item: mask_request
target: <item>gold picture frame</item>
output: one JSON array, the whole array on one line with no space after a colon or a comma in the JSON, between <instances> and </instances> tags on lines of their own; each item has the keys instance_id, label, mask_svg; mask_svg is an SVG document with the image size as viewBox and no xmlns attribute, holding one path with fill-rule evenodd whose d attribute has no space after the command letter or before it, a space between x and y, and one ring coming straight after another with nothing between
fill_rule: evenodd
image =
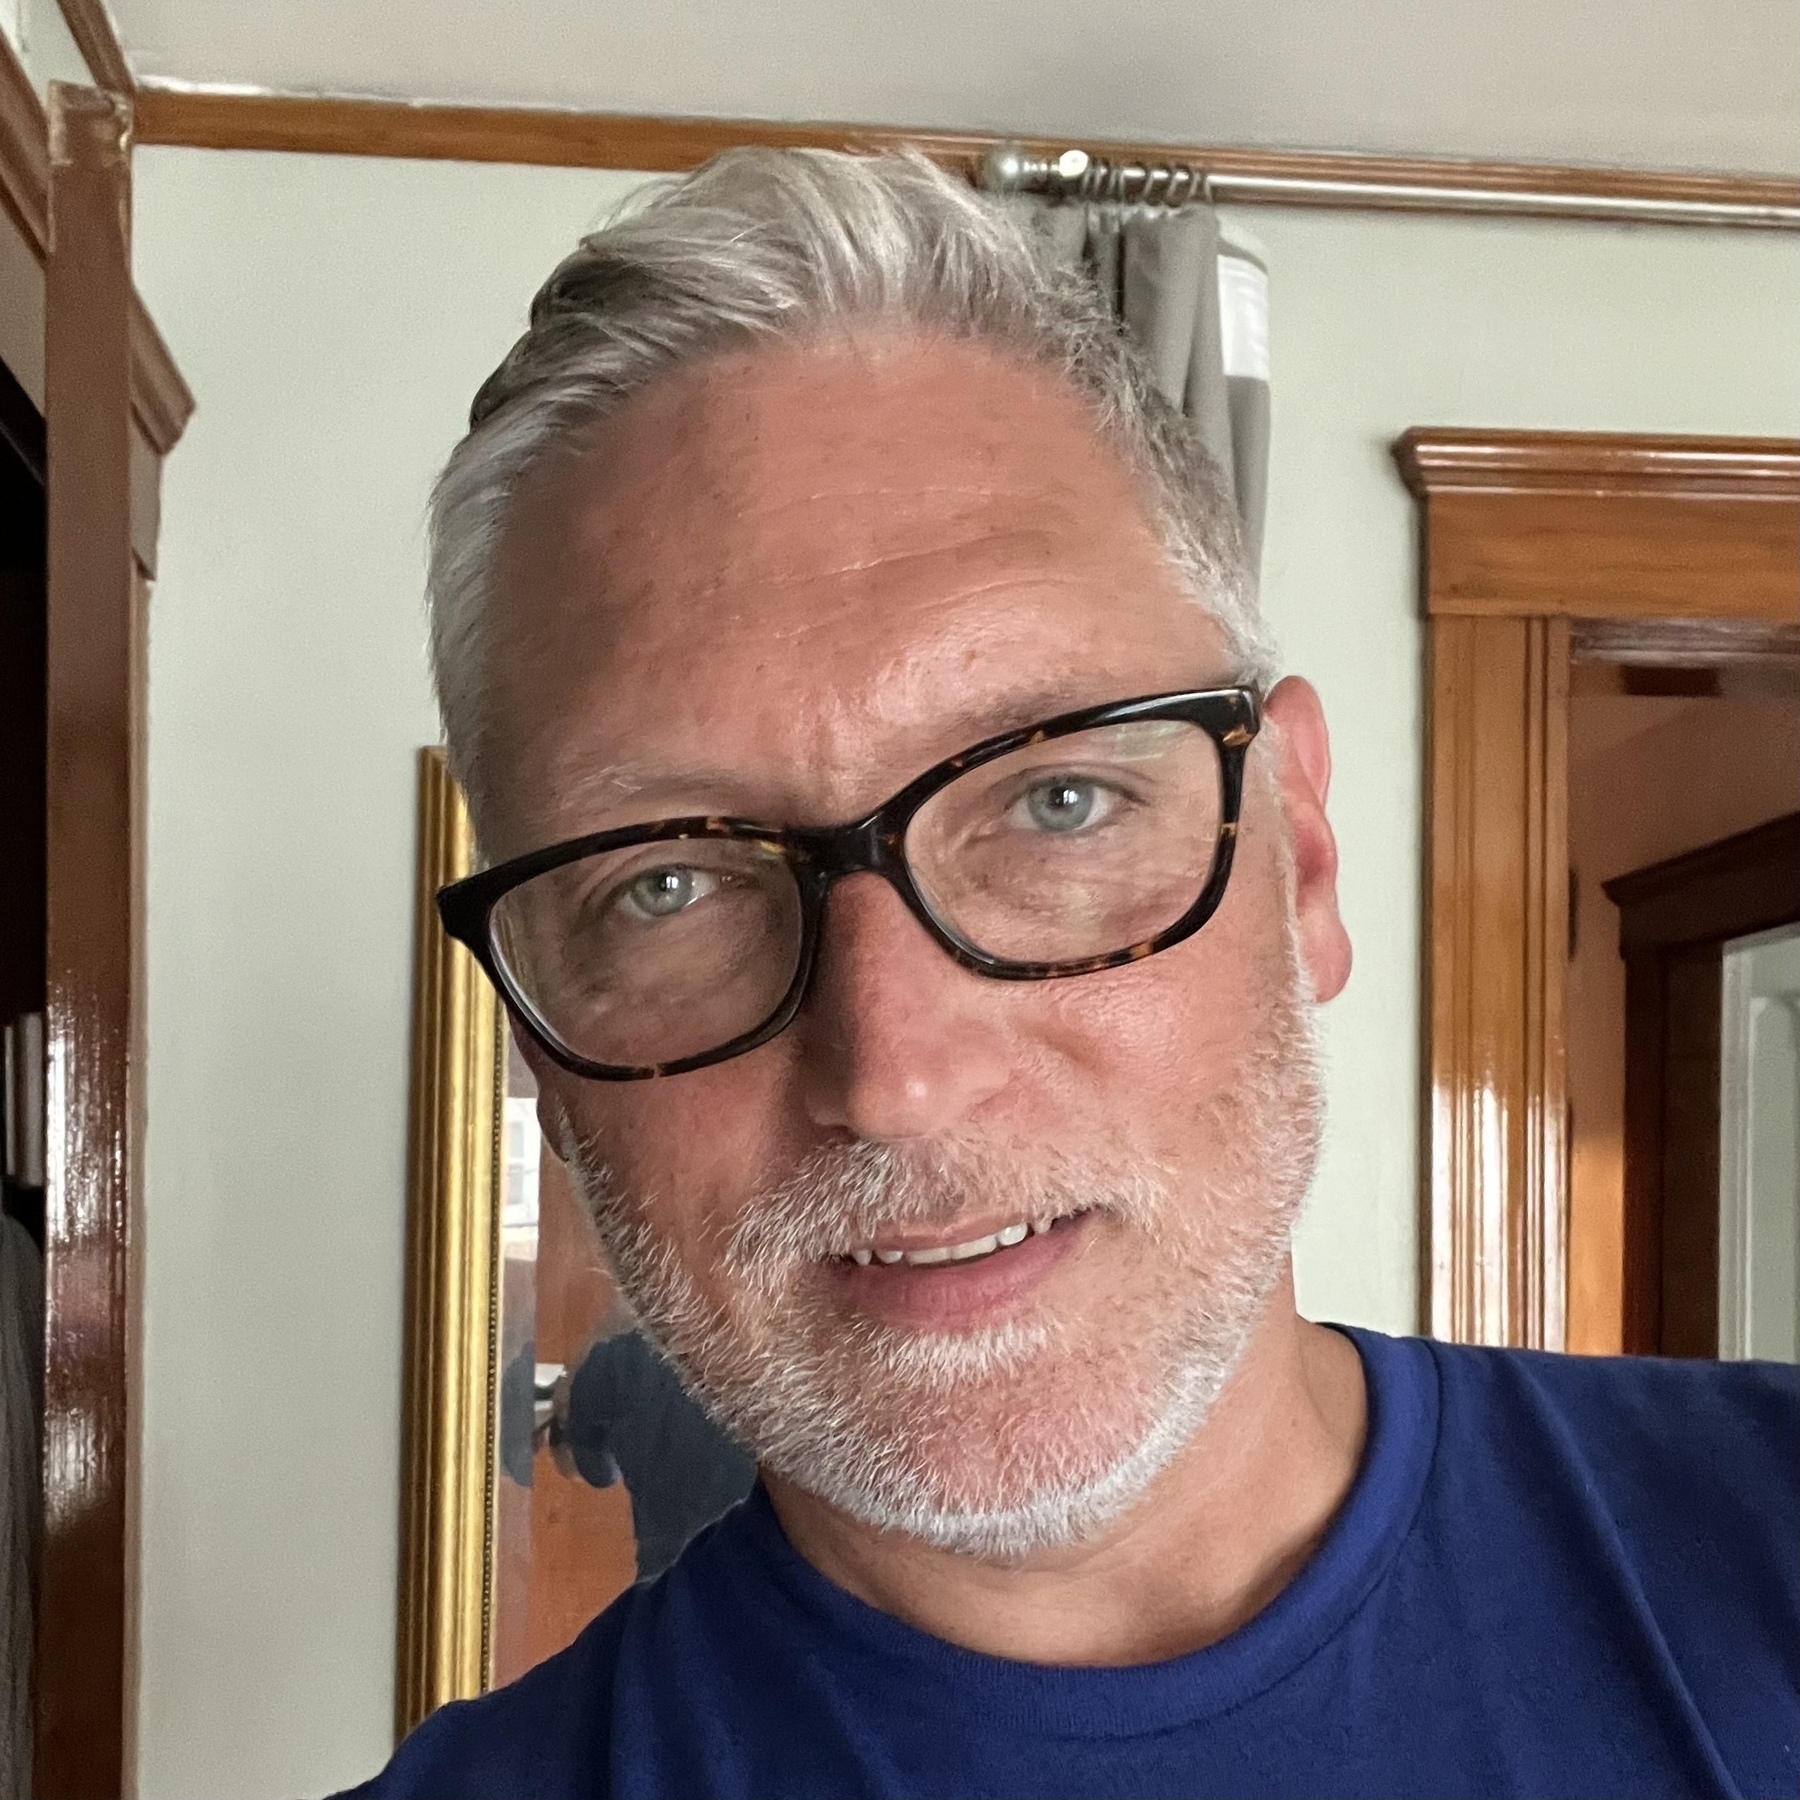
<instances>
[{"instance_id":1,"label":"gold picture frame","mask_svg":"<svg viewBox=\"0 0 1800 1800\"><path fill-rule=\"evenodd\" d=\"M419 753L414 1005L410 1108L401 1543L395 1714L399 1738L442 1703L479 1694L487 1684L493 1611L491 1546L494 1540L502 1088L505 1073L504 1026L493 990L469 953L442 930L434 900L439 887L472 871L475 840L466 807L440 748Z\"/></svg>"},{"instance_id":2,"label":"gold picture frame","mask_svg":"<svg viewBox=\"0 0 1800 1800\"><path fill-rule=\"evenodd\" d=\"M542 1134L531 1067L510 1045L503 1006L474 958L441 929L436 893L474 868L474 835L462 796L439 749L419 756L401 1528L395 1726L402 1737L439 1706L505 1684L564 1648L632 1583L660 1572L687 1541L750 1491L755 1466L688 1395L624 1308L574 1181ZM681 1442L686 1479L671 1486L661 1460L670 1441Z\"/></svg>"}]
</instances>

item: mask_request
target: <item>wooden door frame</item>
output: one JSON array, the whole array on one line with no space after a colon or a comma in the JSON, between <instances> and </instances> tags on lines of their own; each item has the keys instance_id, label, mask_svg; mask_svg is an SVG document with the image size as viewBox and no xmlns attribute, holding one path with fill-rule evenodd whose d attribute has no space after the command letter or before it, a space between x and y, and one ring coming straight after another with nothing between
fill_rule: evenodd
<instances>
[{"instance_id":1,"label":"wooden door frame","mask_svg":"<svg viewBox=\"0 0 1800 1800\"><path fill-rule=\"evenodd\" d=\"M0 43L0 223L42 271L41 310L16 340L28 350L42 325L42 363L13 371L45 415L48 513L46 1170L44 1524L35 1666L34 1790L41 1800L123 1793L133 1784L137 1669L137 1521L144 1026L145 621L159 524L161 461L178 439L195 404L130 279L130 103L121 95L54 83L48 113L9 44Z\"/></svg>"},{"instance_id":2,"label":"wooden door frame","mask_svg":"<svg viewBox=\"0 0 1800 1800\"><path fill-rule=\"evenodd\" d=\"M1565 1333L1567 1136L1564 1019L1568 901L1568 697L1573 663L1687 657L1725 663L1793 650L1800 627L1800 442L1778 439L1414 428L1392 446L1402 477L1419 502L1426 671L1423 1183L1420 1257L1422 1327L1456 1341L1562 1348Z\"/></svg>"},{"instance_id":3,"label":"wooden door frame","mask_svg":"<svg viewBox=\"0 0 1800 1800\"><path fill-rule=\"evenodd\" d=\"M1624 1351L1639 1354L1669 1353L1664 1330L1664 1229L1663 1154L1666 991L1671 960L1701 953L1717 964L1728 941L1800 921L1800 813L1790 813L1760 826L1604 882L1604 891L1620 913L1619 944L1626 964L1625 1217L1622 1337ZM1710 1283L1715 1305L1719 1278L1715 1262Z\"/></svg>"}]
</instances>

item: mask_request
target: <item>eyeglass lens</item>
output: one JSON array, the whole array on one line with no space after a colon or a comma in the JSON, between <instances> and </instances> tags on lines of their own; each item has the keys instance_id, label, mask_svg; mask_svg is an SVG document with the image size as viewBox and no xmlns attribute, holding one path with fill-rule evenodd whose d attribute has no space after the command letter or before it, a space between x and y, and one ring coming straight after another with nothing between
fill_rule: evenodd
<instances>
[{"instance_id":1,"label":"eyeglass lens","mask_svg":"<svg viewBox=\"0 0 1800 1800\"><path fill-rule=\"evenodd\" d=\"M1001 962L1058 966L1114 953L1157 937L1189 912L1207 881L1217 849L1222 811L1220 758L1211 736L1187 721L1142 719L1042 741L972 768L938 791L913 815L903 845L918 896L943 930L970 949ZM798 969L804 934L801 894L788 859L776 848L754 840L704 838L637 845L564 864L507 892L492 910L493 948L516 992L564 1047L592 1063L645 1068L707 1053L757 1028L776 1012Z\"/></svg>"}]
</instances>

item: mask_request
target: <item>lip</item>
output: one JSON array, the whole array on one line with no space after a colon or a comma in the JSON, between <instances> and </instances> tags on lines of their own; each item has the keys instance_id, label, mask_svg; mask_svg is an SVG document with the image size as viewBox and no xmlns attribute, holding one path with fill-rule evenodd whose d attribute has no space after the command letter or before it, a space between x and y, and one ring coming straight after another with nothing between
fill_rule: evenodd
<instances>
[{"instance_id":1,"label":"lip","mask_svg":"<svg viewBox=\"0 0 1800 1800\"><path fill-rule=\"evenodd\" d=\"M850 1307L884 1323L913 1329L969 1327L986 1323L1037 1291L1080 1246L1097 1216L1091 1212L1058 1220L1048 1233L1028 1236L1023 1242L974 1261L913 1267L905 1264L860 1266L847 1260L826 1265L826 1273ZM880 1240L885 1248L927 1248L946 1241L965 1242L997 1228L957 1225L954 1239Z\"/></svg>"}]
</instances>

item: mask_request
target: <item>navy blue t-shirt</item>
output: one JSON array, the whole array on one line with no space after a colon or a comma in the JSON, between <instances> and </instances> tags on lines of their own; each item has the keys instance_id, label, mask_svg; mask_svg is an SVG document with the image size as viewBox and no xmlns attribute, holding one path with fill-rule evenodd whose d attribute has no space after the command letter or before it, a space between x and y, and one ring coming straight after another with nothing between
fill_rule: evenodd
<instances>
[{"instance_id":1,"label":"navy blue t-shirt","mask_svg":"<svg viewBox=\"0 0 1800 1800\"><path fill-rule=\"evenodd\" d=\"M1463 1348L1354 1331L1371 1400L1367 1444L1354 1487L1312 1559L1263 1612L1216 1645L1160 1664L1096 1670L1036 1666L975 1654L928 1637L838 1590L789 1547L762 1489L695 1540L662 1578L627 1592L568 1649L502 1691L436 1712L361 1794L382 1800L868 1796L1287 1796L1556 1797L1787 1796L1800 1789L1800 1374L1774 1365L1596 1359Z\"/></svg>"}]
</instances>

